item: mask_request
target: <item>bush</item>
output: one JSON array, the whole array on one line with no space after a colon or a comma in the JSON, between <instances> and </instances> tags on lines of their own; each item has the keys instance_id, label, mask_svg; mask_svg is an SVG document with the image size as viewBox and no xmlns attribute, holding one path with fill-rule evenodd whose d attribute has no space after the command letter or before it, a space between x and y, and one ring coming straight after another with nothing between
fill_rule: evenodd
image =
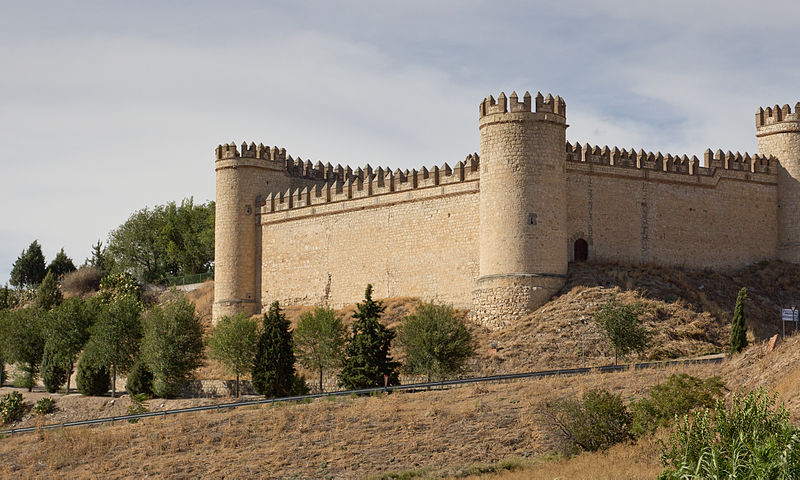
<instances>
[{"instance_id":1,"label":"bush","mask_svg":"<svg viewBox=\"0 0 800 480\"><path fill-rule=\"evenodd\" d=\"M33 408L33 412L39 415L43 415L51 413L55 411L55 402L52 398L48 397L44 397L36 402Z\"/></svg>"},{"instance_id":2,"label":"bush","mask_svg":"<svg viewBox=\"0 0 800 480\"><path fill-rule=\"evenodd\" d=\"M615 444L631 439L630 427L632 419L631 415L619 395L615 395L605 390L600 389L587 391L583 396L581 401L573 400L564 400L549 408L547 413L567 443L568 450L576 450L595 451L605 449Z\"/></svg>"},{"instance_id":3,"label":"bush","mask_svg":"<svg viewBox=\"0 0 800 480\"><path fill-rule=\"evenodd\" d=\"M148 396L142 393L138 394L131 395L131 405L128 406L127 413L129 415L136 415L145 413L149 412ZM131 423L137 423L140 419L129 419L128 422Z\"/></svg>"},{"instance_id":4,"label":"bush","mask_svg":"<svg viewBox=\"0 0 800 480\"><path fill-rule=\"evenodd\" d=\"M639 317L643 310L642 303L624 304L614 296L613 298L600 307L594 315L594 320L600 327L614 350L615 355L614 364L618 363L618 358L625 358L629 353L641 351L648 346L652 333L640 324Z\"/></svg>"},{"instance_id":5,"label":"bush","mask_svg":"<svg viewBox=\"0 0 800 480\"><path fill-rule=\"evenodd\" d=\"M126 389L130 395L145 395L149 396L153 394L153 390L152 386L153 382L153 375L144 362L140 360L135 363L130 372L127 378L126 385Z\"/></svg>"},{"instance_id":6,"label":"bush","mask_svg":"<svg viewBox=\"0 0 800 480\"><path fill-rule=\"evenodd\" d=\"M46 390L50 393L54 393L65 384L67 380L68 370L66 366L66 361L61 354L50 349L46 348L44 353L40 370L42 380Z\"/></svg>"},{"instance_id":7,"label":"bush","mask_svg":"<svg viewBox=\"0 0 800 480\"><path fill-rule=\"evenodd\" d=\"M3 386L6 380L5 365L5 364L2 358L0 358L0 386Z\"/></svg>"},{"instance_id":8,"label":"bush","mask_svg":"<svg viewBox=\"0 0 800 480\"><path fill-rule=\"evenodd\" d=\"M71 295L84 295L98 290L102 276L102 272L100 268L91 266L84 266L75 271L65 274L61 282L63 293Z\"/></svg>"},{"instance_id":9,"label":"bush","mask_svg":"<svg viewBox=\"0 0 800 480\"><path fill-rule=\"evenodd\" d=\"M671 424L677 416L685 415L698 408L709 408L714 406L715 402L723 393L724 385L719 377L713 377L703 380L683 373L678 375L673 374L663 383L654 386L646 398L632 404L633 420L631 431L636 437L653 431L660 427L665 427Z\"/></svg>"},{"instance_id":10,"label":"bush","mask_svg":"<svg viewBox=\"0 0 800 480\"><path fill-rule=\"evenodd\" d=\"M97 396L105 394L109 390L111 381L108 367L101 364L90 351L84 353L81 357L78 363L76 378L77 387L80 393L87 396Z\"/></svg>"},{"instance_id":11,"label":"bush","mask_svg":"<svg viewBox=\"0 0 800 480\"><path fill-rule=\"evenodd\" d=\"M751 479L800 479L800 431L790 423L788 412L781 406L776 406L776 398L759 389L744 396L735 395L728 407L722 400L718 400L713 411L708 409L684 416L662 449L661 461L665 469L658 478L664 480L722 478Z\"/></svg>"},{"instance_id":12,"label":"bush","mask_svg":"<svg viewBox=\"0 0 800 480\"><path fill-rule=\"evenodd\" d=\"M18 392L11 392L11 393L4 395L0 401L0 419L3 424L9 424L19 419L25 411L25 404L22 395Z\"/></svg>"},{"instance_id":13,"label":"bush","mask_svg":"<svg viewBox=\"0 0 800 480\"><path fill-rule=\"evenodd\" d=\"M439 305L431 302L418 304L414 313L405 317L398 330L398 339L405 351L405 365L411 373L425 375L430 382L434 377L442 378L462 372L468 359L474 355L476 350L476 343L464 320L456 316L451 305Z\"/></svg>"}]
</instances>

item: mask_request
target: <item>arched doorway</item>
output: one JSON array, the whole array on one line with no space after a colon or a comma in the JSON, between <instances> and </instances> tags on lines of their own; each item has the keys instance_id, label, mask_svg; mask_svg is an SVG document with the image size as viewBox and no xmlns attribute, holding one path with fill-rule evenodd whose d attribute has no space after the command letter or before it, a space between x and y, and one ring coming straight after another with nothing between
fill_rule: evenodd
<instances>
[{"instance_id":1,"label":"arched doorway","mask_svg":"<svg viewBox=\"0 0 800 480\"><path fill-rule=\"evenodd\" d=\"M586 240L579 238L574 243L574 262L584 262L588 260L588 244Z\"/></svg>"}]
</instances>

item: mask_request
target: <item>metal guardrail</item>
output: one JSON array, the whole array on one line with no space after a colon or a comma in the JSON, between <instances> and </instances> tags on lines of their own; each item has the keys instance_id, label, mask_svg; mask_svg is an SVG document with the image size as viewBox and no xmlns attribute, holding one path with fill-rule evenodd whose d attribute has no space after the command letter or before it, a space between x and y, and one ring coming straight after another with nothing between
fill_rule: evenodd
<instances>
[{"instance_id":1,"label":"metal guardrail","mask_svg":"<svg viewBox=\"0 0 800 480\"><path fill-rule=\"evenodd\" d=\"M725 356L721 356L691 359L675 360L595 367L561 369L522 373L449 380L353 390L346 390L297 396L251 400L220 404L208 405L122 416L107 417L63 423L13 429L0 431L0 435L11 435L53 429L109 423L113 425L117 422L156 417L165 418L169 415L205 411L218 411L240 407L309 400L321 398L360 395L383 392L426 390L432 388L523 379L541 378L562 375L574 375L592 373L609 373L632 369L636 370L681 365L713 363L721 363Z\"/></svg>"}]
</instances>

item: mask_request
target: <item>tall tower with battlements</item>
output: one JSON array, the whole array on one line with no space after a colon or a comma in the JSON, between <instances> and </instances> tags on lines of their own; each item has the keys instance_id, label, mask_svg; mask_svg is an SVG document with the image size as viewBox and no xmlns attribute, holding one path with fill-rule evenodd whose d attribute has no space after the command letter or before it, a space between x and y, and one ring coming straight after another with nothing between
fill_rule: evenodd
<instances>
[{"instance_id":1,"label":"tall tower with battlements","mask_svg":"<svg viewBox=\"0 0 800 480\"><path fill-rule=\"evenodd\" d=\"M566 162L564 151L566 139L566 104L560 97L538 95L533 99L527 91L521 102L515 92L508 98L502 92L496 101L491 95L480 104L480 121L479 277L473 295L473 313L478 321L486 325L501 326L529 313L546 302L564 284L568 263L567 236Z\"/></svg>"},{"instance_id":2,"label":"tall tower with battlements","mask_svg":"<svg viewBox=\"0 0 800 480\"><path fill-rule=\"evenodd\" d=\"M798 102L793 113L789 105L760 108L756 114L756 134L759 154L775 156L779 162L777 182L778 210L777 214L778 224L777 254L779 259L787 262L800 263L800 102Z\"/></svg>"},{"instance_id":3,"label":"tall tower with battlements","mask_svg":"<svg viewBox=\"0 0 800 480\"><path fill-rule=\"evenodd\" d=\"M258 223L258 208L267 185L284 176L286 150L268 147L242 144L241 154L234 143L217 146L215 163L216 177L215 264L215 289L213 309L213 317L216 321L222 316L235 314L241 311L250 314L257 313L261 308L258 288L261 264L260 251L260 227Z\"/></svg>"}]
</instances>

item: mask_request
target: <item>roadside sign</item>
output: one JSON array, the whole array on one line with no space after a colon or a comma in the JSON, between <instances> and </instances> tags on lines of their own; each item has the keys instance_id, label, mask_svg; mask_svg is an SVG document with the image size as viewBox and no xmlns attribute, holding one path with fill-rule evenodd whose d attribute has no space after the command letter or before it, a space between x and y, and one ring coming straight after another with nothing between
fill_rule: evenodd
<instances>
[{"instance_id":1,"label":"roadside sign","mask_svg":"<svg viewBox=\"0 0 800 480\"><path fill-rule=\"evenodd\" d=\"M796 321L796 313L797 312L792 309L788 309L784 308L783 310L782 308L782 320L784 321L793 322L791 321Z\"/></svg>"}]
</instances>

